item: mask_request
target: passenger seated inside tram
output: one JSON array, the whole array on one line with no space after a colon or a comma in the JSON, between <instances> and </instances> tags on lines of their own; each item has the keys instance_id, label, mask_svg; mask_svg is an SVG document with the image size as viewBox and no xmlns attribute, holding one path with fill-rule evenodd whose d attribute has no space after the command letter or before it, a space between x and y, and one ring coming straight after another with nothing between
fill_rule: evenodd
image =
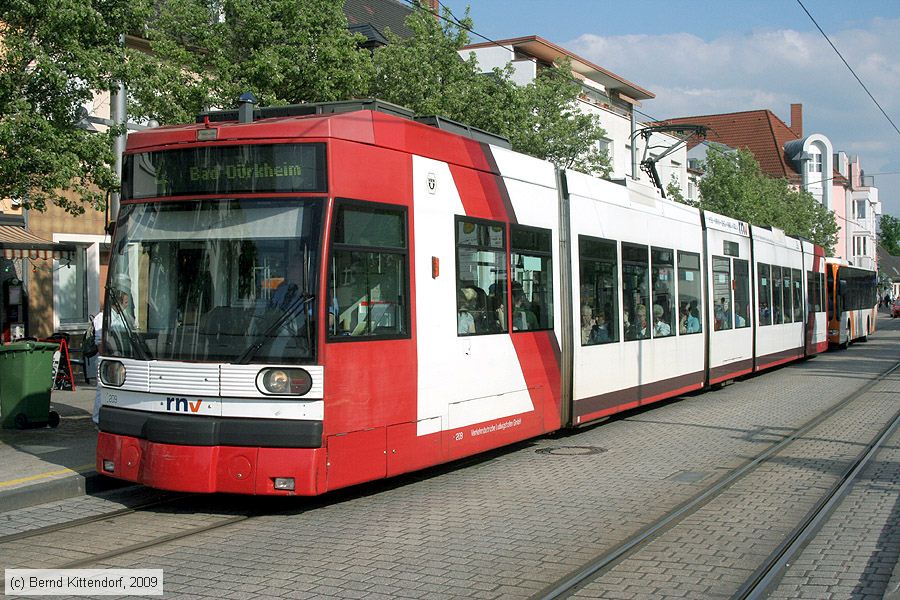
<instances>
[{"instance_id":1,"label":"passenger seated inside tram","mask_svg":"<svg viewBox=\"0 0 900 600\"><path fill-rule=\"evenodd\" d=\"M582 327L581 331L582 341L582 345L592 345L605 343L611 341L609 329L609 324L606 320L606 316L605 311L600 310L594 318L593 312L590 306L586 304L582 306Z\"/></svg>"},{"instance_id":2,"label":"passenger seated inside tram","mask_svg":"<svg viewBox=\"0 0 900 600\"><path fill-rule=\"evenodd\" d=\"M469 287L462 287L458 292L458 316L457 331L459 335L468 335L476 333L475 322L475 318L471 311L473 303L477 296L477 294L473 288Z\"/></svg>"},{"instance_id":3,"label":"passenger seated inside tram","mask_svg":"<svg viewBox=\"0 0 900 600\"><path fill-rule=\"evenodd\" d=\"M746 325L746 321L745 317L741 314L742 310L742 306L737 302L734 303L735 315L735 324L736 328L741 328Z\"/></svg>"},{"instance_id":4,"label":"passenger seated inside tram","mask_svg":"<svg viewBox=\"0 0 900 600\"><path fill-rule=\"evenodd\" d=\"M770 310L767 301L761 301L759 309L759 314L760 322L765 323L769 323Z\"/></svg>"},{"instance_id":5,"label":"passenger seated inside tram","mask_svg":"<svg viewBox=\"0 0 900 600\"><path fill-rule=\"evenodd\" d=\"M581 341L582 345L590 345L591 334L595 324L592 315L592 309L589 305L585 304L581 306Z\"/></svg>"},{"instance_id":6,"label":"passenger seated inside tram","mask_svg":"<svg viewBox=\"0 0 900 600\"><path fill-rule=\"evenodd\" d=\"M696 302L692 302L687 321L686 329L686 333L690 334L693 333L697 333L701 331L701 325L699 309L697 307Z\"/></svg>"},{"instance_id":7,"label":"passenger seated inside tram","mask_svg":"<svg viewBox=\"0 0 900 600\"><path fill-rule=\"evenodd\" d=\"M536 329L538 326L537 318L528 302L524 293L520 287L513 290L513 306L512 310L513 318L513 330L527 330Z\"/></svg>"},{"instance_id":8,"label":"passenger seated inside tram","mask_svg":"<svg viewBox=\"0 0 900 600\"><path fill-rule=\"evenodd\" d=\"M665 312L662 306L657 303L654 307L654 335L657 337L664 337L669 336L672 334L670 325L666 321L664 317Z\"/></svg>"},{"instance_id":9,"label":"passenger seated inside tram","mask_svg":"<svg viewBox=\"0 0 900 600\"><path fill-rule=\"evenodd\" d=\"M610 325L607 320L605 311L602 310L596 314L595 323L592 331L591 338L593 344L599 344L606 343L613 340L610 333Z\"/></svg>"},{"instance_id":10,"label":"passenger seated inside tram","mask_svg":"<svg viewBox=\"0 0 900 600\"><path fill-rule=\"evenodd\" d=\"M714 311L715 317L715 330L730 329L730 312L727 303L726 298L722 297L719 302L715 305Z\"/></svg>"},{"instance_id":11,"label":"passenger seated inside tram","mask_svg":"<svg viewBox=\"0 0 900 600\"><path fill-rule=\"evenodd\" d=\"M637 305L635 309L635 313L637 316L637 321L631 324L626 337L627 340L638 340L648 338L650 337L650 326L648 322L647 309L642 305Z\"/></svg>"},{"instance_id":12,"label":"passenger seated inside tram","mask_svg":"<svg viewBox=\"0 0 900 600\"><path fill-rule=\"evenodd\" d=\"M494 333L506 331L506 316L504 308L506 298L504 290L505 280L489 285L486 301L486 321L488 325L488 332Z\"/></svg>"}]
</instances>

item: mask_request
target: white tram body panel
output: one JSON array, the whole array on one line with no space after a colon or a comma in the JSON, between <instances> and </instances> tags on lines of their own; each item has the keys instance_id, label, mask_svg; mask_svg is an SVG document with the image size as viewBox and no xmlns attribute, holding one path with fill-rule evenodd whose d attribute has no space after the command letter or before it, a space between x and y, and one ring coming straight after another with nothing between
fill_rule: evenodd
<instances>
[{"instance_id":1,"label":"white tram body panel","mask_svg":"<svg viewBox=\"0 0 900 600\"><path fill-rule=\"evenodd\" d=\"M510 334L458 336L455 315L457 311L457 278L453 270L457 262L456 217L472 216L473 208L483 204L483 198L472 198L473 190L460 190L447 163L413 155L413 209L411 223L415 245L417 349L417 435L425 435L540 410L533 400ZM558 239L557 192L552 164L493 147L518 224L551 230L554 239ZM554 326L559 327L559 285L557 269L554 275ZM558 256L553 256L554 264L558 264Z\"/></svg>"},{"instance_id":2,"label":"white tram body panel","mask_svg":"<svg viewBox=\"0 0 900 600\"><path fill-rule=\"evenodd\" d=\"M574 293L571 308L575 323L573 381L574 423L579 423L602 416L613 406L620 408L648 403L679 390L703 387L704 345L703 335L677 335L677 319L670 336L627 340L623 306L627 306L623 282L623 244L646 246L647 251L658 248L702 255L699 211L689 206L666 201L627 187L567 170L566 177L568 183L571 261ZM579 240L586 238L614 242L617 253L617 304L615 308L618 342L584 346L578 332L584 286L581 278ZM677 300L678 292L673 279L671 290ZM648 312L655 306L651 300Z\"/></svg>"},{"instance_id":3,"label":"white tram body panel","mask_svg":"<svg viewBox=\"0 0 900 600\"><path fill-rule=\"evenodd\" d=\"M715 384L747 373L752 370L753 347L752 327L753 315L747 306L752 306L749 290L750 264L750 229L747 223L704 210L703 214L706 245L706 274L708 285L706 315L709 324L709 384Z\"/></svg>"},{"instance_id":4,"label":"white tram body panel","mask_svg":"<svg viewBox=\"0 0 900 600\"><path fill-rule=\"evenodd\" d=\"M756 370L780 364L804 355L804 336L805 326L802 305L798 317L793 305L794 294L793 285L794 273L803 273L804 260L799 240L785 235L783 231L776 228L769 229L752 226L755 271L758 275L755 279L755 293L760 302L765 301L765 288L761 289L765 273L773 273L768 284L768 305L771 310L770 324L760 315L756 345ZM789 280L791 285L787 295L784 286ZM774 275L776 267L781 272L780 279ZM801 282L807 279L802 275ZM780 294L780 299L775 294Z\"/></svg>"}]
</instances>

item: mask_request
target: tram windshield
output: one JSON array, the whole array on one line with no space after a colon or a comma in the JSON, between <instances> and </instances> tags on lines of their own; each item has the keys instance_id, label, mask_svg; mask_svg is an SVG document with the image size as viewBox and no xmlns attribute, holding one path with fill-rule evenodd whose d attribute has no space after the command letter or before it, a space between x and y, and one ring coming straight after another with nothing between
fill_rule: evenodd
<instances>
[{"instance_id":1,"label":"tram windshield","mask_svg":"<svg viewBox=\"0 0 900 600\"><path fill-rule=\"evenodd\" d=\"M315 319L323 200L322 199L215 199L185 202L157 202L124 206L119 220L108 279L104 331L105 355L147 360L174 360L239 363L303 363L315 360Z\"/></svg>"}]
</instances>

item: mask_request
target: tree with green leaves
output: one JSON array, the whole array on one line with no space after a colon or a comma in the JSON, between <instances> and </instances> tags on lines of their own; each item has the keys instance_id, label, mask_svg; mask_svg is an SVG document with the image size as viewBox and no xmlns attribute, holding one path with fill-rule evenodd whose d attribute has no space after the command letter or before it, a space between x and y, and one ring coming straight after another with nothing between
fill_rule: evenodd
<instances>
[{"instance_id":1,"label":"tree with green leaves","mask_svg":"<svg viewBox=\"0 0 900 600\"><path fill-rule=\"evenodd\" d=\"M776 179L769 177L762 172L757 161L749 151L743 150L728 152L713 148L707 155L704 167L705 173L699 184L701 198L699 207L756 225L778 227L790 235L803 237L825 248L827 254L831 254L837 239L838 228L833 213L817 202L811 194L792 187L786 179Z\"/></svg>"},{"instance_id":2,"label":"tree with green leaves","mask_svg":"<svg viewBox=\"0 0 900 600\"><path fill-rule=\"evenodd\" d=\"M50 200L77 214L84 201L100 209L105 193L118 185L112 170L112 136L120 132L88 133L83 127L81 107L98 92L123 82L129 93L129 120L155 120L161 124L189 122L203 109L233 107L238 94L251 90L263 105L326 101L373 96L407 106L420 114L436 114L509 137L515 149L577 170L608 174L609 160L596 144L605 134L595 118L574 109L580 89L567 64L542 69L534 83L523 87L513 84L511 67L481 74L474 59L460 59L458 52L467 42L472 20L439 19L422 4L408 19L414 37L402 40L389 34L393 43L372 53L358 47L363 38L349 33L342 0L67 0L11 0L0 12L0 32L4 46L0 66L0 196L23 198L26 207L41 210ZM128 35L125 49L118 43L123 33Z\"/></svg>"},{"instance_id":3,"label":"tree with green leaves","mask_svg":"<svg viewBox=\"0 0 900 600\"><path fill-rule=\"evenodd\" d=\"M155 17L149 23L144 35L149 48L133 48L128 54L130 114L167 123L188 122L206 107L231 108L241 93L252 90L262 106L339 100L368 95L371 65L369 54L358 49L363 36L354 36L348 30L342 0L168 0L157 4Z\"/></svg>"},{"instance_id":4,"label":"tree with green leaves","mask_svg":"<svg viewBox=\"0 0 900 600\"><path fill-rule=\"evenodd\" d=\"M900 256L900 218L894 217L890 215L884 214L880 219L878 238L878 242L891 256Z\"/></svg>"},{"instance_id":5,"label":"tree with green leaves","mask_svg":"<svg viewBox=\"0 0 900 600\"><path fill-rule=\"evenodd\" d=\"M10 0L0 7L0 197L20 199L25 208L44 210L48 203L56 204L73 214L83 213L87 204L99 210L104 207L105 193L118 185L112 169L112 136L117 132L90 133L83 107L92 101L96 91L109 89L123 75L124 49L119 42L121 32L136 28L145 18L141 5L124 0Z\"/></svg>"},{"instance_id":6,"label":"tree with green leaves","mask_svg":"<svg viewBox=\"0 0 900 600\"><path fill-rule=\"evenodd\" d=\"M443 19L436 18L434 13L421 6L407 18L407 25L414 35L406 40L389 34L390 44L375 51L371 95L408 107L420 114L439 115L508 137L514 149L552 162L558 166L608 175L610 168L608 155L599 149L598 142L606 135L596 117L576 110L576 99L583 89L572 77L570 63L562 63L541 70L533 83L520 87L513 83L511 66L482 74L473 55L461 60L458 52L469 42L468 32L473 28L468 12L458 21L445 10Z\"/></svg>"}]
</instances>

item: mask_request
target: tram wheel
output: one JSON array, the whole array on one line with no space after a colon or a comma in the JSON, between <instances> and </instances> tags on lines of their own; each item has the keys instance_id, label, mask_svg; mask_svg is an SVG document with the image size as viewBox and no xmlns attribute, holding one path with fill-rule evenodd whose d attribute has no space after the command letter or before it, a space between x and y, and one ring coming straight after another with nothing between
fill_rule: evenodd
<instances>
[{"instance_id":1,"label":"tram wheel","mask_svg":"<svg viewBox=\"0 0 900 600\"><path fill-rule=\"evenodd\" d=\"M58 412L54 411L50 411L48 415L48 424L50 428L55 428L59 426L60 420L60 416Z\"/></svg>"},{"instance_id":2,"label":"tram wheel","mask_svg":"<svg viewBox=\"0 0 900 600\"><path fill-rule=\"evenodd\" d=\"M20 413L15 416L14 420L14 424L17 429L27 429L29 421L27 417L24 413Z\"/></svg>"}]
</instances>

